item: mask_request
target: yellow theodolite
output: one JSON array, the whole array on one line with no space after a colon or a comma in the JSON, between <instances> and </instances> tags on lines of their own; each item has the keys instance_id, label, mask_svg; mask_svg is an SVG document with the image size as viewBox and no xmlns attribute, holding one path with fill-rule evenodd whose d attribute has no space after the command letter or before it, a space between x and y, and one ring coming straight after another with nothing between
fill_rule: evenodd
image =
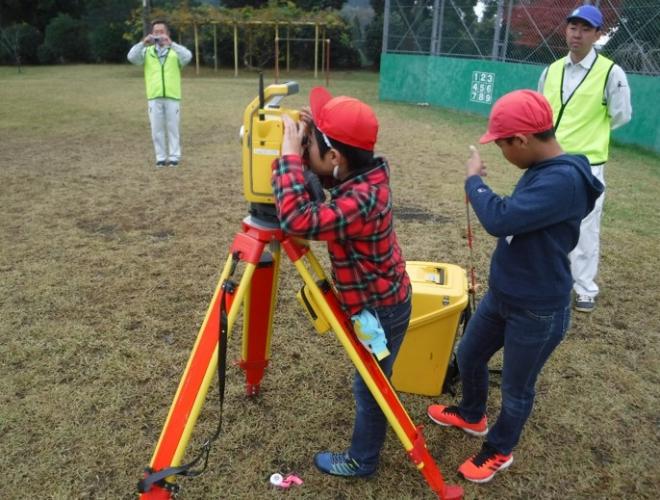
<instances>
[{"instance_id":1,"label":"yellow theodolite","mask_svg":"<svg viewBox=\"0 0 660 500\"><path fill-rule=\"evenodd\" d=\"M259 95L246 107L240 132L242 149L243 183L244 198L251 203L273 205L274 201L271 184L271 170L273 161L280 157L283 134L283 125L281 116L286 113L298 122L300 116L299 111L280 107L280 103L284 97L298 93L299 87L296 82L288 82L284 84L270 85L264 89L263 84L263 79L260 79Z\"/></svg>"}]
</instances>

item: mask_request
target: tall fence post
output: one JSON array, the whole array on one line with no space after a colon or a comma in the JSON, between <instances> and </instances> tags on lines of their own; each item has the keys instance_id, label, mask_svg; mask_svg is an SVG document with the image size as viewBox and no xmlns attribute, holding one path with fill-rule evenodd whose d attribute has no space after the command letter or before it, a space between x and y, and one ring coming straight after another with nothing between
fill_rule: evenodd
<instances>
[{"instance_id":1,"label":"tall fence post","mask_svg":"<svg viewBox=\"0 0 660 500\"><path fill-rule=\"evenodd\" d=\"M318 78L318 56L319 34L319 27L318 23L315 23L315 31L314 54L314 79Z\"/></svg>"},{"instance_id":2,"label":"tall fence post","mask_svg":"<svg viewBox=\"0 0 660 500\"><path fill-rule=\"evenodd\" d=\"M438 30L436 46L436 55L439 55L441 53L443 33L444 18L445 4L445 0L441 0L439 16L438 21Z\"/></svg>"},{"instance_id":3,"label":"tall fence post","mask_svg":"<svg viewBox=\"0 0 660 500\"><path fill-rule=\"evenodd\" d=\"M381 52L384 54L387 53L388 47L389 28L390 18L390 0L385 0L384 7L384 15L383 24L384 22L383 31L382 48Z\"/></svg>"},{"instance_id":4,"label":"tall fence post","mask_svg":"<svg viewBox=\"0 0 660 500\"><path fill-rule=\"evenodd\" d=\"M200 75L199 49L199 43L198 30L197 23L193 23L194 41L195 55L195 59L196 75Z\"/></svg>"},{"instance_id":5,"label":"tall fence post","mask_svg":"<svg viewBox=\"0 0 660 500\"><path fill-rule=\"evenodd\" d=\"M433 11L432 31L431 40L430 55L437 55L437 41L439 10L439 0L434 0Z\"/></svg>"},{"instance_id":6,"label":"tall fence post","mask_svg":"<svg viewBox=\"0 0 660 500\"><path fill-rule=\"evenodd\" d=\"M150 0L142 0L142 4L143 8L142 10L143 32L143 36L145 37L151 32L150 17L150 11L151 9Z\"/></svg>"},{"instance_id":7,"label":"tall fence post","mask_svg":"<svg viewBox=\"0 0 660 500\"><path fill-rule=\"evenodd\" d=\"M515 0L509 0L506 19L505 36L501 56L501 61L506 61L508 51L508 47L510 32L512 16L512 12L513 4Z\"/></svg>"},{"instance_id":8,"label":"tall fence post","mask_svg":"<svg viewBox=\"0 0 660 500\"><path fill-rule=\"evenodd\" d=\"M237 77L238 75L238 34L237 25L235 22L233 26L234 50L234 76Z\"/></svg>"},{"instance_id":9,"label":"tall fence post","mask_svg":"<svg viewBox=\"0 0 660 500\"><path fill-rule=\"evenodd\" d=\"M498 0L497 5L497 9L494 21L493 44L492 49L491 60L496 61L499 57L500 41L500 37L504 4L504 0Z\"/></svg>"}]
</instances>

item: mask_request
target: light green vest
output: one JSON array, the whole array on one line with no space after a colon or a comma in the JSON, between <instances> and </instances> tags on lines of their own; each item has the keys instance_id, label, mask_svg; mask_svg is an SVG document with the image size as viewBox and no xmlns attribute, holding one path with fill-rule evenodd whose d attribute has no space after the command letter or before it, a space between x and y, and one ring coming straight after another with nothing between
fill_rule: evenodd
<instances>
[{"instance_id":1,"label":"light green vest","mask_svg":"<svg viewBox=\"0 0 660 500\"><path fill-rule=\"evenodd\" d=\"M181 99L181 80L180 65L178 57L174 51L170 49L167 54L162 65L154 45L146 49L144 65L144 71L147 97L148 99L161 98L169 98L179 100Z\"/></svg>"},{"instance_id":2,"label":"light green vest","mask_svg":"<svg viewBox=\"0 0 660 500\"><path fill-rule=\"evenodd\" d=\"M604 100L604 92L608 77L614 63L602 55L598 55L584 78L567 101L563 104L563 84L565 65L565 59L558 60L549 66L544 86L544 94L550 103L553 111L557 141L567 153L586 155L592 165L607 163L610 137L610 118L608 114L607 104Z\"/></svg>"}]
</instances>

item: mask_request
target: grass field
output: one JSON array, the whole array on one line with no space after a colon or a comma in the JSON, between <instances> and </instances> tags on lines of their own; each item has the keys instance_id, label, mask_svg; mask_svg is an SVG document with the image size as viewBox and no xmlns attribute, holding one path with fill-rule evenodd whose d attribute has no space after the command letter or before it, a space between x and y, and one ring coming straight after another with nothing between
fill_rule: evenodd
<instances>
[{"instance_id":1,"label":"grass field","mask_svg":"<svg viewBox=\"0 0 660 500\"><path fill-rule=\"evenodd\" d=\"M238 132L244 107L256 95L256 75L185 74L182 113L183 164L177 169L155 170L141 71L126 65L26 68L21 75L12 68L0 68L0 468L4 471L0 498L110 499L132 498L142 469L148 464L230 244L247 210L242 193ZM415 422L424 424L427 443L448 481L464 485L466 498L535 499L657 498L660 487L657 474L660 421L658 280L660 159L629 147L613 147L607 171L608 188L603 226L599 308L590 316L575 316L570 332L540 376L536 406L515 454L515 464L487 486L475 486L458 479L455 468L480 446L477 439L430 424L425 416L428 403L452 400L403 394L401 399ZM434 497L390 431L378 474L370 480L338 480L317 473L310 458L319 449L346 447L352 426L351 365L333 335L316 336L294 297L301 281L290 264L284 262L270 364L258 398L244 398L242 371L232 365L228 370L223 433L212 451L208 471L195 480L183 480L182 498L430 499ZM436 109L379 102L377 74L340 72L331 81L332 93L358 96L374 106L381 123L379 150L391 160L397 229L406 259L467 263L463 174L467 148L485 128L485 119ZM519 171L502 160L495 145L480 148L489 166L489 183L502 193L511 192ZM214 383L189 447L190 452L214 429L219 410ZM477 227L474 260L480 281L485 284L494 240ZM306 483L293 491L273 491L266 480L274 471L298 473ZM315 81L306 74L296 75L303 91L286 103L301 107ZM499 411L499 386L494 378L489 406L491 418ZM230 341L229 359L240 357L239 328Z\"/></svg>"}]
</instances>

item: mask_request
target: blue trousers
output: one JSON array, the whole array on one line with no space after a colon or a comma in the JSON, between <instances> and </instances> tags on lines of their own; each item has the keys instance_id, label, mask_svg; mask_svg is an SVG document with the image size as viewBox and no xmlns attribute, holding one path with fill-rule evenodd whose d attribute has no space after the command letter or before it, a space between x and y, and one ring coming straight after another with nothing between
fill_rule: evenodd
<instances>
[{"instance_id":1,"label":"blue trousers","mask_svg":"<svg viewBox=\"0 0 660 500\"><path fill-rule=\"evenodd\" d=\"M351 458L356 459L363 468L369 469L377 467L380 451L384 443L388 423L380 408L360 375L356 372L353 385L353 392L356 404L356 413L351 445L348 452ZM379 362L381 368L385 375L390 379L392 369L409 323L411 311L411 303L409 299L404 303L393 306L374 309L384 330L390 355Z\"/></svg>"},{"instance_id":2,"label":"blue trousers","mask_svg":"<svg viewBox=\"0 0 660 500\"><path fill-rule=\"evenodd\" d=\"M463 391L462 399L459 405L459 414L469 422L477 422L485 415L488 392L488 362L495 353L503 348L503 360L501 392L502 396L501 410L496 422L491 426L486 439L488 444L503 454L509 454L518 442L524 426L533 408L536 380L543 366L555 348L563 339L570 323L570 306L552 310L528 310L501 301L489 291L482 300L473 316L459 345L457 355Z\"/></svg>"}]
</instances>

